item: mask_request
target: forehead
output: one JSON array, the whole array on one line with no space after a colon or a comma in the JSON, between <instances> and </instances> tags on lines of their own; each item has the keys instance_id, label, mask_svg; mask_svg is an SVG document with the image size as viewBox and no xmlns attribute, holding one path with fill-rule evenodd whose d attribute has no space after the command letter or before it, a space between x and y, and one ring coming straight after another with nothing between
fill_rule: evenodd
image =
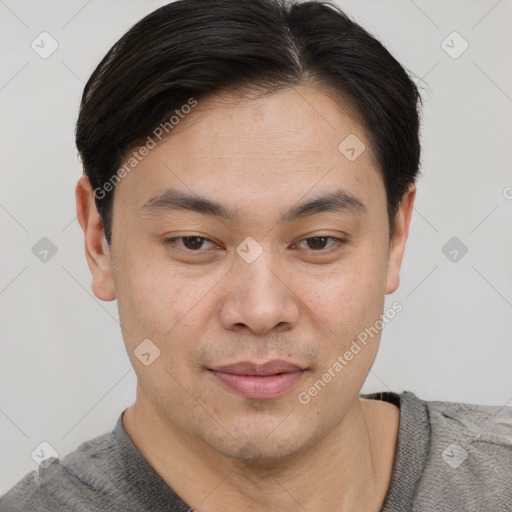
<instances>
[{"instance_id":1,"label":"forehead","mask_svg":"<svg viewBox=\"0 0 512 512\"><path fill-rule=\"evenodd\" d=\"M256 99L222 95L212 96L202 101L174 127L169 137L156 145L138 164L135 170L117 186L121 189L130 189L130 202L139 208L150 197L170 186L203 196L213 196L222 201L233 203L238 198L256 198L261 196L273 199L283 198L283 193L297 200L309 190L316 192L336 189L341 184L361 197L383 192L381 178L363 128L347 107L316 88L301 86L287 89ZM345 140L356 141L357 159L347 158L344 145Z\"/></svg>"},{"instance_id":2,"label":"forehead","mask_svg":"<svg viewBox=\"0 0 512 512\"><path fill-rule=\"evenodd\" d=\"M338 144L350 134L356 134L362 141L367 138L363 128L345 104L334 100L320 90L310 86L303 86L285 89L256 99L238 97L233 94L214 95L200 101L188 119L186 117L173 131L172 135L168 140L169 149L179 147L192 158L236 160L241 157L247 162L249 169L251 164L259 165L262 160L279 167L282 160L314 158L339 156Z\"/></svg>"}]
</instances>

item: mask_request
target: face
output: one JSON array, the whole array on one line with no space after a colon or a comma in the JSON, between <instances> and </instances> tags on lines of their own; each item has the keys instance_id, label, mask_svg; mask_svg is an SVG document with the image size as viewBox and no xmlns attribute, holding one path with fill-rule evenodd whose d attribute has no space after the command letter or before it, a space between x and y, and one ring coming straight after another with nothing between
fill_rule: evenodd
<instances>
[{"instance_id":1,"label":"face","mask_svg":"<svg viewBox=\"0 0 512 512\"><path fill-rule=\"evenodd\" d=\"M300 87L255 100L213 97L203 101L175 128L172 137L156 145L116 187L115 193L111 251L96 240L88 254L95 294L104 300L117 299L126 348L139 380L139 399L168 422L170 427L231 458L249 458L256 455L269 459L286 457L325 438L340 425L353 406L377 354L380 332L348 360L344 356L361 332L377 323L384 308L384 295L396 289L414 194L411 190L398 215L394 239L389 241L385 187L363 128L335 101L316 88ZM357 158L338 147L348 135L356 136L366 147ZM143 339L146 354L147 366L135 355ZM341 371L335 362L345 360Z\"/></svg>"}]
</instances>

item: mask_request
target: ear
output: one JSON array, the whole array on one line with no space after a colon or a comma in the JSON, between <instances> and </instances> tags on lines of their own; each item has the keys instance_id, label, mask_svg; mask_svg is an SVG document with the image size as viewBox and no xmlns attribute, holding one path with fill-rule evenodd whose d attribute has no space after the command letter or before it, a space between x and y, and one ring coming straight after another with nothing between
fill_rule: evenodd
<instances>
[{"instance_id":1,"label":"ear","mask_svg":"<svg viewBox=\"0 0 512 512\"><path fill-rule=\"evenodd\" d=\"M396 291L400 283L399 273L408 235L416 191L416 187L413 183L404 196L401 201L400 206L395 218L395 229L393 237L391 241L390 248L385 294L389 294Z\"/></svg>"},{"instance_id":2,"label":"ear","mask_svg":"<svg viewBox=\"0 0 512 512\"><path fill-rule=\"evenodd\" d=\"M104 233L103 225L97 210L92 189L88 177L82 175L77 184L75 193L76 199L77 216L81 227L84 232L86 259L92 274L92 290L96 297L105 301L110 301L116 298L114 283L112 272L111 254Z\"/></svg>"}]
</instances>

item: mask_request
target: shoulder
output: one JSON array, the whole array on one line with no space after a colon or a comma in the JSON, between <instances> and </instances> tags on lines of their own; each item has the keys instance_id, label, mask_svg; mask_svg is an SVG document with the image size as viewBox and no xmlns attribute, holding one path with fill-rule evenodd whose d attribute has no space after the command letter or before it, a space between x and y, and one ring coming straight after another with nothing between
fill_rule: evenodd
<instances>
[{"instance_id":1,"label":"shoulder","mask_svg":"<svg viewBox=\"0 0 512 512\"><path fill-rule=\"evenodd\" d=\"M78 448L61 459L55 458L45 459L38 469L28 473L12 488L0 498L0 512L52 512L89 511L104 510L104 497L101 505L98 501L98 491L101 490L102 495L114 493L114 487L109 485L108 481L101 479L101 486L98 476L108 473L108 467L112 458L116 456L116 448L110 432L96 437L81 444Z\"/></svg>"},{"instance_id":2,"label":"shoulder","mask_svg":"<svg viewBox=\"0 0 512 512\"><path fill-rule=\"evenodd\" d=\"M447 442L460 445L469 455L478 456L482 463L488 462L490 464L498 458L503 458L503 463L508 465L512 470L512 406L492 406L457 402L437 401L426 401L431 425L432 441L441 448ZM451 453L450 449L446 452L442 458L450 460Z\"/></svg>"},{"instance_id":3,"label":"shoulder","mask_svg":"<svg viewBox=\"0 0 512 512\"><path fill-rule=\"evenodd\" d=\"M430 425L430 442L429 451L418 493L430 496L430 500L439 500L439 504L445 504L447 498L454 507L464 506L463 510L509 510L512 505L512 406L493 406L443 401L425 401Z\"/></svg>"}]
</instances>

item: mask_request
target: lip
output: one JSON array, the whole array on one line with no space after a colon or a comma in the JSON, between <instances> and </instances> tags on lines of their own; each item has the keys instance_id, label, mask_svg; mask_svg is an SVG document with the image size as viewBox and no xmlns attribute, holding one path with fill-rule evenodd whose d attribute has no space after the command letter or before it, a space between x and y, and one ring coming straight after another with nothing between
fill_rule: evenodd
<instances>
[{"instance_id":1,"label":"lip","mask_svg":"<svg viewBox=\"0 0 512 512\"><path fill-rule=\"evenodd\" d=\"M238 375L243 375L262 376L275 375L279 373L284 373L293 372L304 369L297 365L284 360L271 360L260 364L248 361L244 361L230 364L213 368L211 370Z\"/></svg>"},{"instance_id":2,"label":"lip","mask_svg":"<svg viewBox=\"0 0 512 512\"><path fill-rule=\"evenodd\" d=\"M303 376L305 369L287 361L279 360L272 360L261 364L245 361L208 369L222 384L246 398L251 399L270 399L279 397L291 389Z\"/></svg>"}]
</instances>

